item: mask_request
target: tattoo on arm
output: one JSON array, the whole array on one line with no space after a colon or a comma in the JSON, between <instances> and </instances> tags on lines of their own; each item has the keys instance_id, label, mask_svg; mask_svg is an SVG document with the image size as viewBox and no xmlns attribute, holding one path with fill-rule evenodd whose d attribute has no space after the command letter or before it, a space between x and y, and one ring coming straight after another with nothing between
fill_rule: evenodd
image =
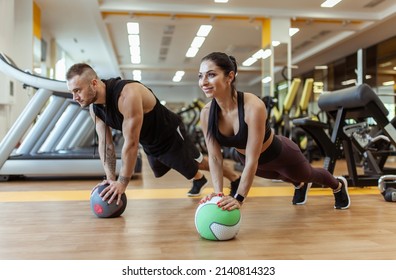
<instances>
[{"instance_id":1,"label":"tattoo on arm","mask_svg":"<svg viewBox=\"0 0 396 280\"><path fill-rule=\"evenodd\" d=\"M108 167L111 171L115 173L116 167L116 158L114 150L110 148L111 149L107 148L109 149L106 149L106 162L108 166Z\"/></svg>"},{"instance_id":2,"label":"tattoo on arm","mask_svg":"<svg viewBox=\"0 0 396 280\"><path fill-rule=\"evenodd\" d=\"M129 183L130 179L130 178L123 176L120 175L118 178L118 181L122 183L123 184L127 185Z\"/></svg>"},{"instance_id":3,"label":"tattoo on arm","mask_svg":"<svg viewBox=\"0 0 396 280\"><path fill-rule=\"evenodd\" d=\"M116 178L116 156L114 151L115 150L110 147L107 147L105 153L104 160L104 164L108 171L110 175L110 180L115 180Z\"/></svg>"}]
</instances>

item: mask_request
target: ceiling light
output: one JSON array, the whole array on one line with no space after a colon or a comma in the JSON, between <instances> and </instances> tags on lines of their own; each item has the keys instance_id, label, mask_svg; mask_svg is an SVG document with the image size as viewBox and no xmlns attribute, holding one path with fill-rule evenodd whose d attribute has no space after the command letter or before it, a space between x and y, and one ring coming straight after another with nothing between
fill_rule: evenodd
<instances>
[{"instance_id":1,"label":"ceiling light","mask_svg":"<svg viewBox=\"0 0 396 280\"><path fill-rule=\"evenodd\" d=\"M345 85L343 86L347 85L356 84L357 80L355 79L351 79L347 80L343 81L342 80L341 85Z\"/></svg>"},{"instance_id":2,"label":"ceiling light","mask_svg":"<svg viewBox=\"0 0 396 280\"><path fill-rule=\"evenodd\" d=\"M250 66L256 62L258 60L255 58L251 57L249 58L242 63L243 66Z\"/></svg>"},{"instance_id":3,"label":"ceiling light","mask_svg":"<svg viewBox=\"0 0 396 280\"><path fill-rule=\"evenodd\" d=\"M141 70L133 70L132 75L133 73L133 79L137 81L140 81L141 79Z\"/></svg>"},{"instance_id":4,"label":"ceiling light","mask_svg":"<svg viewBox=\"0 0 396 280\"><path fill-rule=\"evenodd\" d=\"M384 68L392 65L392 62L390 61L389 61L379 64L379 67Z\"/></svg>"},{"instance_id":5,"label":"ceiling light","mask_svg":"<svg viewBox=\"0 0 396 280\"><path fill-rule=\"evenodd\" d=\"M289 31L289 36L293 36L294 35L298 32L299 32L300 29L298 28L290 28Z\"/></svg>"},{"instance_id":6,"label":"ceiling light","mask_svg":"<svg viewBox=\"0 0 396 280\"><path fill-rule=\"evenodd\" d=\"M383 85L386 86L390 86L395 84L395 83L392 79L391 81L383 82Z\"/></svg>"},{"instance_id":7,"label":"ceiling light","mask_svg":"<svg viewBox=\"0 0 396 280\"><path fill-rule=\"evenodd\" d=\"M186 57L195 57L199 49L198 48L190 47L187 52L186 55Z\"/></svg>"},{"instance_id":8,"label":"ceiling light","mask_svg":"<svg viewBox=\"0 0 396 280\"><path fill-rule=\"evenodd\" d=\"M208 35L212 28L212 25L201 25L196 35L202 37L206 37Z\"/></svg>"},{"instance_id":9,"label":"ceiling light","mask_svg":"<svg viewBox=\"0 0 396 280\"><path fill-rule=\"evenodd\" d=\"M192 44L191 42L191 47L200 48L204 42L205 41L205 37L198 37L198 36L194 38Z\"/></svg>"},{"instance_id":10,"label":"ceiling light","mask_svg":"<svg viewBox=\"0 0 396 280\"><path fill-rule=\"evenodd\" d=\"M261 59L265 59L271 56L272 52L270 49L266 49L262 54Z\"/></svg>"},{"instance_id":11,"label":"ceiling light","mask_svg":"<svg viewBox=\"0 0 396 280\"><path fill-rule=\"evenodd\" d=\"M214 0L215 3L228 3L228 0Z\"/></svg>"},{"instance_id":12,"label":"ceiling light","mask_svg":"<svg viewBox=\"0 0 396 280\"><path fill-rule=\"evenodd\" d=\"M128 34L139 34L139 23L133 22L128 22L127 25Z\"/></svg>"},{"instance_id":13,"label":"ceiling light","mask_svg":"<svg viewBox=\"0 0 396 280\"><path fill-rule=\"evenodd\" d=\"M131 58L131 63L135 64L139 64L141 61L141 57L139 56L132 55Z\"/></svg>"},{"instance_id":14,"label":"ceiling light","mask_svg":"<svg viewBox=\"0 0 396 280\"><path fill-rule=\"evenodd\" d=\"M260 50L256 52L256 53L251 56L257 60L260 59L265 59L269 57L270 55L271 57L272 51L269 49L265 49L267 50L260 49Z\"/></svg>"},{"instance_id":15,"label":"ceiling light","mask_svg":"<svg viewBox=\"0 0 396 280\"><path fill-rule=\"evenodd\" d=\"M263 54L264 54L264 50L262 48L251 56L257 60L261 58L262 58Z\"/></svg>"},{"instance_id":16,"label":"ceiling light","mask_svg":"<svg viewBox=\"0 0 396 280\"><path fill-rule=\"evenodd\" d=\"M273 79L269 76L266 77L262 79L262 83L266 84L267 83L271 82L272 80Z\"/></svg>"},{"instance_id":17,"label":"ceiling light","mask_svg":"<svg viewBox=\"0 0 396 280\"><path fill-rule=\"evenodd\" d=\"M195 57L198 52L200 47L201 47L204 42L207 35L208 35L212 28L212 25L201 25L198 31L197 32L196 36L193 40L190 47L187 52L186 55L186 57Z\"/></svg>"},{"instance_id":18,"label":"ceiling light","mask_svg":"<svg viewBox=\"0 0 396 280\"><path fill-rule=\"evenodd\" d=\"M133 55L140 55L140 47L138 46L130 46L130 54Z\"/></svg>"},{"instance_id":19,"label":"ceiling light","mask_svg":"<svg viewBox=\"0 0 396 280\"><path fill-rule=\"evenodd\" d=\"M174 74L176 75L173 77L173 82L180 82L185 73L185 71L178 71Z\"/></svg>"},{"instance_id":20,"label":"ceiling light","mask_svg":"<svg viewBox=\"0 0 396 280\"><path fill-rule=\"evenodd\" d=\"M139 35L128 35L129 45L132 46L140 46L140 39Z\"/></svg>"},{"instance_id":21,"label":"ceiling light","mask_svg":"<svg viewBox=\"0 0 396 280\"><path fill-rule=\"evenodd\" d=\"M175 76L181 76L182 77L185 73L185 71L177 71L175 74Z\"/></svg>"},{"instance_id":22,"label":"ceiling light","mask_svg":"<svg viewBox=\"0 0 396 280\"><path fill-rule=\"evenodd\" d=\"M342 1L343 0L327 0L321 4L321 7L329 8L333 7L338 4L338 3Z\"/></svg>"}]
</instances>

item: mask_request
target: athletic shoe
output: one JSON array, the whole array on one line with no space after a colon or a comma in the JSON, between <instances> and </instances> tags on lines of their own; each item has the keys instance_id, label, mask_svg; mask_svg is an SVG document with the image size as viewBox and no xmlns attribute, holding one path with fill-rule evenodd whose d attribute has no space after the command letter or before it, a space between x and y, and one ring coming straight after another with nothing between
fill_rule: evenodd
<instances>
[{"instance_id":1,"label":"athletic shoe","mask_svg":"<svg viewBox=\"0 0 396 280\"><path fill-rule=\"evenodd\" d=\"M295 186L294 194L292 202L295 205L302 205L306 203L307 199L307 195L309 190L312 185L312 183L304 183L303 185L299 187Z\"/></svg>"},{"instance_id":2,"label":"athletic shoe","mask_svg":"<svg viewBox=\"0 0 396 280\"><path fill-rule=\"evenodd\" d=\"M345 209L349 208L350 204L350 198L348 192L348 184L347 180L343 177L336 177L336 178L340 183L341 181L341 188L337 190L333 190L333 192L335 199L335 203L334 208L337 209Z\"/></svg>"},{"instance_id":3,"label":"athletic shoe","mask_svg":"<svg viewBox=\"0 0 396 280\"><path fill-rule=\"evenodd\" d=\"M240 176L238 179L230 183L230 196L234 197L238 189L241 178Z\"/></svg>"},{"instance_id":4,"label":"athletic shoe","mask_svg":"<svg viewBox=\"0 0 396 280\"><path fill-rule=\"evenodd\" d=\"M204 175L202 178L197 180L193 180L193 185L189 192L186 194L191 197L202 195L201 194L202 190L204 189L208 181L207 180Z\"/></svg>"}]
</instances>

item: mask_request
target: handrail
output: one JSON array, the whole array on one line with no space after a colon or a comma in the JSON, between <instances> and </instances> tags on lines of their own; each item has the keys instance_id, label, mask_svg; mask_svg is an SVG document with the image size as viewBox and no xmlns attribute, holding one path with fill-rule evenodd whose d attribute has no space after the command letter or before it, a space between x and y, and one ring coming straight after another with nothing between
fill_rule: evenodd
<instances>
[{"instance_id":1,"label":"handrail","mask_svg":"<svg viewBox=\"0 0 396 280\"><path fill-rule=\"evenodd\" d=\"M8 56L1 52L0 53L0 71L7 75L12 77L26 85L31 86L35 88L41 88L55 92L62 93L70 93L66 85L65 81L56 80L43 77L32 74L24 71L17 67L13 61Z\"/></svg>"}]
</instances>

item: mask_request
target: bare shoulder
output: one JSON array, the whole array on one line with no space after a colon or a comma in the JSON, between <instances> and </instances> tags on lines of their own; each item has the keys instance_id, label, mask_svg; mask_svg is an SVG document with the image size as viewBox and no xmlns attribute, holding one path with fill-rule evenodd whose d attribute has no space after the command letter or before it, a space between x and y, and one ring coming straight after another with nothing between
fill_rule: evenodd
<instances>
[{"instance_id":1,"label":"bare shoulder","mask_svg":"<svg viewBox=\"0 0 396 280\"><path fill-rule=\"evenodd\" d=\"M211 103L213 101L211 101L206 104L205 105L201 110L201 116L202 114L206 115L208 114L210 109Z\"/></svg>"},{"instance_id":2,"label":"bare shoulder","mask_svg":"<svg viewBox=\"0 0 396 280\"><path fill-rule=\"evenodd\" d=\"M265 107L265 103L262 101L260 97L254 94L249 92L245 92L245 99L244 97L245 105L246 103L249 107L250 108L261 108Z\"/></svg>"},{"instance_id":3,"label":"bare shoulder","mask_svg":"<svg viewBox=\"0 0 396 280\"><path fill-rule=\"evenodd\" d=\"M132 83L127 83L124 87L122 91L122 93L135 94L135 95L143 93L147 91L149 91L143 84L136 82L130 82Z\"/></svg>"},{"instance_id":4,"label":"bare shoulder","mask_svg":"<svg viewBox=\"0 0 396 280\"><path fill-rule=\"evenodd\" d=\"M119 101L119 106L126 106L130 108L138 106L142 108L143 112L145 113L152 110L155 105L156 101L154 94L144 85L136 82L127 83L124 87L121 93Z\"/></svg>"},{"instance_id":5,"label":"bare shoulder","mask_svg":"<svg viewBox=\"0 0 396 280\"><path fill-rule=\"evenodd\" d=\"M124 87L121 93L125 98L131 97L134 98L140 98L144 100L153 100L155 99L153 93L143 84L137 82L133 82L131 83L127 83Z\"/></svg>"},{"instance_id":6,"label":"bare shoulder","mask_svg":"<svg viewBox=\"0 0 396 280\"><path fill-rule=\"evenodd\" d=\"M257 124L257 120L258 119L265 120L267 113L266 109L265 104L258 96L252 93L245 93L244 103L245 117L245 121L248 123L252 122L256 124ZM264 123L262 122L258 122L259 123Z\"/></svg>"}]
</instances>

